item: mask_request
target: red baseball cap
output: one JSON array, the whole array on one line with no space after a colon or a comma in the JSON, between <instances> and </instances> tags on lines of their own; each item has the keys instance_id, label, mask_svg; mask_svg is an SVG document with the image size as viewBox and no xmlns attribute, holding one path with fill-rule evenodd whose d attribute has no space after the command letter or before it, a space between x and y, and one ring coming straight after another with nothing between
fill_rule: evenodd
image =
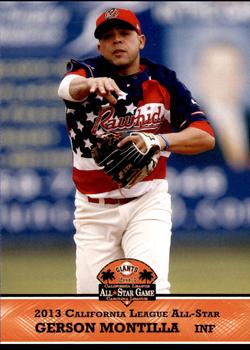
<instances>
[{"instance_id":1,"label":"red baseball cap","mask_svg":"<svg viewBox=\"0 0 250 350\"><path fill-rule=\"evenodd\" d=\"M129 26L133 29L140 35L142 34L140 22L139 21L135 14L131 11L126 9L112 8L107 10L98 17L96 21L96 28L94 34L94 36L98 39L100 39L102 33L109 28L110 24L112 25L116 22L126 23Z\"/></svg>"}]
</instances>

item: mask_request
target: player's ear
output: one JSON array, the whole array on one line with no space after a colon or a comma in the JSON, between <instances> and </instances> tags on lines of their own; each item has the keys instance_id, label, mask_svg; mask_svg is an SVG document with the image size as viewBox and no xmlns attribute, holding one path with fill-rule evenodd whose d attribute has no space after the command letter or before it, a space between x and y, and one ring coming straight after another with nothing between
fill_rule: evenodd
<instances>
[{"instance_id":1,"label":"player's ear","mask_svg":"<svg viewBox=\"0 0 250 350\"><path fill-rule=\"evenodd\" d=\"M143 34L139 36L139 47L141 51L144 47L146 42L146 39L145 34L144 36Z\"/></svg>"},{"instance_id":2,"label":"player's ear","mask_svg":"<svg viewBox=\"0 0 250 350\"><path fill-rule=\"evenodd\" d=\"M97 50L100 51L100 44L98 42L97 46Z\"/></svg>"}]
</instances>

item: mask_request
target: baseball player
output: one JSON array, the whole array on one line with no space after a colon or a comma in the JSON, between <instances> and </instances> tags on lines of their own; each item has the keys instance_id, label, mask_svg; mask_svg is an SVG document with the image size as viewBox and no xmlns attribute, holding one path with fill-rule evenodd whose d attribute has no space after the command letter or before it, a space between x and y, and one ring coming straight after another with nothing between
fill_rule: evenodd
<instances>
[{"instance_id":1,"label":"baseball player","mask_svg":"<svg viewBox=\"0 0 250 350\"><path fill-rule=\"evenodd\" d=\"M96 276L103 267L114 260L122 258L133 258L143 261L153 269L158 277L156 281L156 293L170 294L170 283L168 277L171 240L171 199L168 191L167 168L168 159L171 152L183 154L195 154L211 150L215 145L214 133L205 116L187 88L177 78L175 72L146 58L140 57L140 51L144 48L145 40L139 20L134 13L129 10L120 8L111 8L97 17L94 35L98 40L97 49L101 55L83 60L70 60L67 65L67 72L59 85L58 94L65 101L67 126L72 148L73 160L73 180L76 188L74 224L75 228L77 293L98 293L98 282ZM146 152L149 140L160 149L157 165L150 174L129 187L121 187L96 164L91 154L91 148L97 135L109 132L125 132L130 133L117 145L121 147L131 141L141 153Z\"/></svg>"}]
</instances>

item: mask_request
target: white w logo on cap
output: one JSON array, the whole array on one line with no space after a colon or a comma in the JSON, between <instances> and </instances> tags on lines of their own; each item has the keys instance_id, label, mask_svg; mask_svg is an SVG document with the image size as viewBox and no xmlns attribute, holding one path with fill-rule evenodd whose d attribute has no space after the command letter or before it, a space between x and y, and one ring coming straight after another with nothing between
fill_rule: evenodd
<instances>
[{"instance_id":1,"label":"white w logo on cap","mask_svg":"<svg viewBox=\"0 0 250 350\"><path fill-rule=\"evenodd\" d=\"M114 8L110 9L105 12L105 19L107 19L105 20L114 18L118 17L119 13L119 10Z\"/></svg>"}]
</instances>

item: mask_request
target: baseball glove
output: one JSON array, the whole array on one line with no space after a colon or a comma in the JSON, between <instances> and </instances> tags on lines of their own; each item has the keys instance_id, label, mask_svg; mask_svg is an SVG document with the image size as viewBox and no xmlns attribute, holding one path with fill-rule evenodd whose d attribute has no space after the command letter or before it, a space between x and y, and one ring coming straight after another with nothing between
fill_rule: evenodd
<instances>
[{"instance_id":1,"label":"baseball glove","mask_svg":"<svg viewBox=\"0 0 250 350\"><path fill-rule=\"evenodd\" d=\"M155 135L150 133L136 132L130 133L107 133L96 137L96 142L91 149L92 156L98 166L102 167L104 172L112 177L112 179L118 183L120 187L130 188L135 184L141 181L153 171L157 164L160 156L160 146L159 141ZM147 149L147 150L144 154L131 140L121 147L117 147L117 144L128 135L139 135L142 137Z\"/></svg>"}]
</instances>

